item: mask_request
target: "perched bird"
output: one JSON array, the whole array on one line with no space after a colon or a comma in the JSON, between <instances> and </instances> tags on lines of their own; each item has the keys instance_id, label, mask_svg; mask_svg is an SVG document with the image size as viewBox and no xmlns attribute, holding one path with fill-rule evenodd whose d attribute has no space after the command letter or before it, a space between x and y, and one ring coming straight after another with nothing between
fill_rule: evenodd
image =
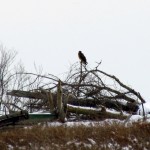
<instances>
[{"instance_id":1,"label":"perched bird","mask_svg":"<svg viewBox=\"0 0 150 150\"><path fill-rule=\"evenodd\" d=\"M80 50L78 53L78 56L81 61L81 63L85 64L86 65L87 65L87 61L85 56L84 55Z\"/></svg>"}]
</instances>

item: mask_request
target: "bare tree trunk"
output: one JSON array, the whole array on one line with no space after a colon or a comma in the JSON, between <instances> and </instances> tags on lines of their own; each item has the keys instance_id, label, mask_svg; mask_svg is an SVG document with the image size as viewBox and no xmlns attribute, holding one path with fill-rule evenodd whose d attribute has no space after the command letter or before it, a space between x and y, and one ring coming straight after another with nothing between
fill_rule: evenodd
<instances>
[{"instance_id":1,"label":"bare tree trunk","mask_svg":"<svg viewBox=\"0 0 150 150\"><path fill-rule=\"evenodd\" d=\"M52 94L50 90L48 91L41 88L40 88L42 96L43 94L43 99L44 97L47 102L48 100L50 111L50 113L53 113L54 111L54 106Z\"/></svg>"},{"instance_id":2,"label":"bare tree trunk","mask_svg":"<svg viewBox=\"0 0 150 150\"><path fill-rule=\"evenodd\" d=\"M65 116L66 118L63 105L62 100L63 93L62 92L61 81L59 80L57 88L57 107L58 117L61 122L65 122Z\"/></svg>"},{"instance_id":3,"label":"bare tree trunk","mask_svg":"<svg viewBox=\"0 0 150 150\"><path fill-rule=\"evenodd\" d=\"M121 119L126 119L127 117L128 116L124 116L121 114L117 114L109 112L108 112L103 108L100 110L87 109L85 108L86 109L79 107L74 107L70 105L68 105L68 112L79 114L87 115L88 116L89 114L91 118L104 119L108 118Z\"/></svg>"}]
</instances>

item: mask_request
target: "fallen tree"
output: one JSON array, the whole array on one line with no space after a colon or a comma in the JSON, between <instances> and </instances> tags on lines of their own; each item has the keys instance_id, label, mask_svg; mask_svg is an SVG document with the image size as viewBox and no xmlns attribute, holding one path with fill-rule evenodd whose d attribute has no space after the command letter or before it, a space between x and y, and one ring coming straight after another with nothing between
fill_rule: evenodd
<instances>
[{"instance_id":1,"label":"fallen tree","mask_svg":"<svg viewBox=\"0 0 150 150\"><path fill-rule=\"evenodd\" d=\"M89 69L85 68L81 65L75 64L71 67L67 76L64 80L59 81L61 80L55 76L50 74L46 75L42 75L31 73L23 73L33 77L34 78L30 85L35 83L40 78L48 80L47 84L43 82L35 89L31 89L27 91L23 90L12 90L6 94L9 95L22 98L23 97L31 99L39 99L35 103L34 101L26 102L24 106L28 108L29 107L36 108L37 110L42 108L46 109L42 106L47 106L51 109L55 109L58 104L58 96L57 91L58 85L61 81L62 95L62 102L67 99L67 103L77 106L96 107L102 106L103 107L116 110L120 112L124 111L129 112L133 114L138 110L138 105L145 103L145 101L139 92L121 82L116 76L112 75L98 69L100 63L93 69ZM74 113L74 109L69 108L69 105L68 109Z\"/></svg>"},{"instance_id":2,"label":"fallen tree","mask_svg":"<svg viewBox=\"0 0 150 150\"><path fill-rule=\"evenodd\" d=\"M55 102L58 101L58 110L61 110L58 113L58 115L54 110L53 112L57 114L55 115L61 116L61 121L64 122L64 117L65 119L66 115L64 116L61 115L67 112L68 113L70 113L81 114L89 118L101 119L108 118L123 119L127 118L127 116L122 114L123 113L115 113L107 111L105 107L101 105L97 105L100 103L96 103L92 106L95 107L97 108L95 109L89 109L82 107L74 107L77 106L88 106L87 102L91 103L92 102L92 98L91 100L85 100L86 102L86 104L84 104L82 99L77 99L79 100L72 98L68 97L67 102L67 104L73 104L71 105L67 105L65 109L65 104L60 104L62 100L61 99L61 95L62 96L60 93L59 99L60 99L60 100L55 99L55 98L59 98L56 96L56 94L52 94L53 96L53 98L52 98ZM46 102L48 103L48 99L49 99L47 95L50 95L48 94L39 92L35 92L23 91L16 90L12 91L7 93L7 94L12 96L16 96L28 98L33 98L40 99L44 100L44 102L40 104L40 106L45 104L44 103L47 98L47 100ZM64 103L64 98L63 101ZM33 108L33 103L32 106ZM36 105L38 105L37 103ZM111 106L110 108L112 108ZM74 103L75 102L77 103Z\"/></svg>"},{"instance_id":3,"label":"fallen tree","mask_svg":"<svg viewBox=\"0 0 150 150\"><path fill-rule=\"evenodd\" d=\"M88 99L79 98L81 99L74 98L76 97L69 96L68 100L68 104L70 104L75 106L92 107L96 108L100 105L102 105L106 107L106 108L115 109L117 111L124 111L131 112L135 113L138 109L138 104L129 102L124 102L113 100L111 100L111 101L107 99L105 100L97 100L90 98L91 99L86 98ZM44 105L47 105L48 101L48 98L46 93L43 93L39 91L33 92L28 91L12 90L13 91L6 93L9 95L18 97L22 97L32 99L39 99L43 100L35 103L29 104L33 106L32 107L36 106L36 108L39 108ZM57 100L57 95L53 93L52 94L54 102L55 104ZM47 91L48 94L51 92ZM56 104L55 105L56 107Z\"/></svg>"}]
</instances>

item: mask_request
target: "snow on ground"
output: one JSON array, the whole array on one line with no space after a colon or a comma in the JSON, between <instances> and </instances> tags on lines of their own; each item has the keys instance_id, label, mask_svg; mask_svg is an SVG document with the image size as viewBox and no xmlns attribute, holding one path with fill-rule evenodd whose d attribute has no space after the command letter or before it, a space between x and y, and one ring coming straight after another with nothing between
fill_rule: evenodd
<instances>
[{"instance_id":1,"label":"snow on ground","mask_svg":"<svg viewBox=\"0 0 150 150\"><path fill-rule=\"evenodd\" d=\"M137 122L143 119L143 117L139 115L132 115L130 119L128 120L131 122Z\"/></svg>"},{"instance_id":2,"label":"snow on ground","mask_svg":"<svg viewBox=\"0 0 150 150\"><path fill-rule=\"evenodd\" d=\"M74 144L76 148L80 148L82 145L84 148L91 149L93 145L97 145L96 144L96 142L92 139L88 139L88 142L90 143L81 142L77 142L79 141L74 140L67 142L66 146L67 145L71 145ZM91 143L91 141L92 141L92 142ZM93 143L94 143L95 144L93 144Z\"/></svg>"},{"instance_id":3,"label":"snow on ground","mask_svg":"<svg viewBox=\"0 0 150 150\"><path fill-rule=\"evenodd\" d=\"M60 121L47 122L44 126L56 127L58 126L73 127L82 126L89 127L98 126L96 125L101 126L102 126L106 124L109 125L116 123L117 124L122 124L125 122L117 119L106 119L103 121L95 121L91 120L81 121L67 121L64 123L58 122ZM37 124L40 125L41 125L41 123Z\"/></svg>"},{"instance_id":4,"label":"snow on ground","mask_svg":"<svg viewBox=\"0 0 150 150\"><path fill-rule=\"evenodd\" d=\"M107 124L108 125L118 124L122 125L120 124L124 125L126 124L126 126L130 125L134 122L141 122L143 119L143 117L139 115L135 115L131 116L129 120L126 122L124 121L126 120L110 119L106 119L103 121L94 121L90 120L84 121L67 121L64 123L62 123L58 121L51 122L47 122L44 126L56 127L58 126L73 127L82 126L89 127L98 126L96 125L101 126L103 126ZM145 120L148 122L150 122L150 117L149 115L149 119ZM41 123L37 124L40 125L41 125Z\"/></svg>"},{"instance_id":5,"label":"snow on ground","mask_svg":"<svg viewBox=\"0 0 150 150\"><path fill-rule=\"evenodd\" d=\"M150 114L150 102L145 103L143 104L145 113L146 115L149 114ZM139 108L139 109L137 113L137 114L142 115L143 115L143 109L141 104Z\"/></svg>"}]
</instances>

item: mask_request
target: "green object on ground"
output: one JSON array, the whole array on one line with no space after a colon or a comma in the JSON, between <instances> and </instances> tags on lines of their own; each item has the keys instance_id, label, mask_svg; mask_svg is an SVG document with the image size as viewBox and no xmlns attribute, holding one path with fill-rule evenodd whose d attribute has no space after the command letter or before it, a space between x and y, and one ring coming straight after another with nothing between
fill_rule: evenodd
<instances>
[{"instance_id":1,"label":"green object on ground","mask_svg":"<svg viewBox=\"0 0 150 150\"><path fill-rule=\"evenodd\" d=\"M44 113L46 114L43 113L39 113L41 114L29 114L29 119L54 119L58 117L54 114Z\"/></svg>"}]
</instances>

